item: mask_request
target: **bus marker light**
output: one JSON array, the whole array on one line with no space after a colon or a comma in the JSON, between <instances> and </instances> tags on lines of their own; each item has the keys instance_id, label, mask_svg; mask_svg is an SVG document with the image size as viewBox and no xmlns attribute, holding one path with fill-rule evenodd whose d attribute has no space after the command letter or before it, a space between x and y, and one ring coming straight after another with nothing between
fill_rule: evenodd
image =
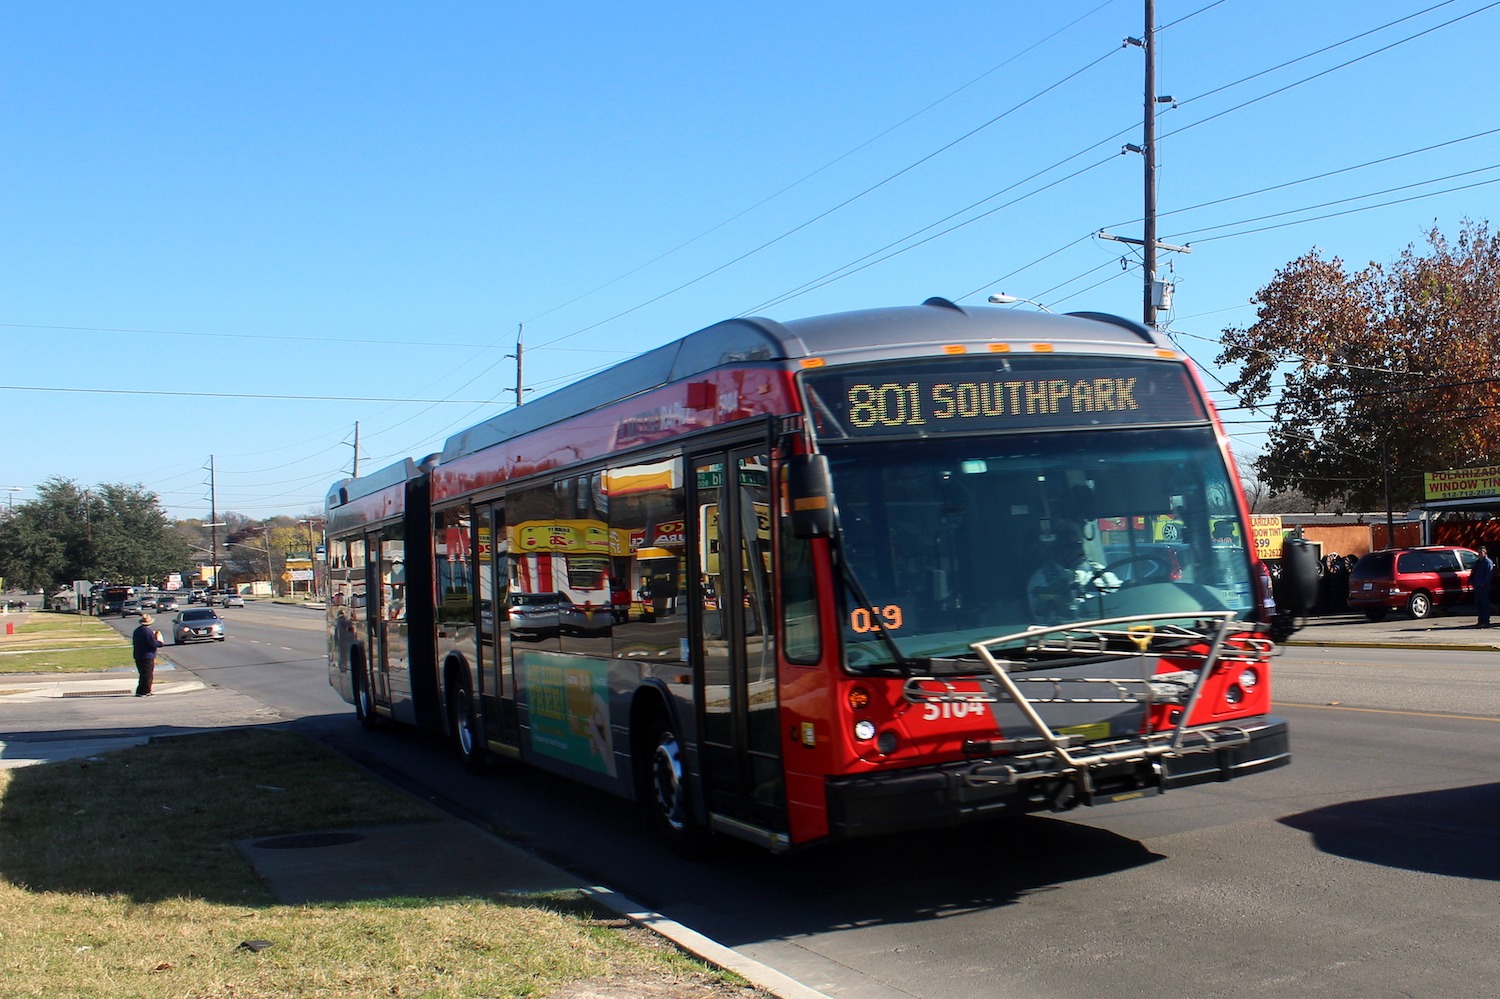
<instances>
[{"instance_id":1,"label":"bus marker light","mask_svg":"<svg viewBox=\"0 0 1500 999\"><path fill-rule=\"evenodd\" d=\"M967 354L967 348L962 345L952 344L948 344L941 347L944 354L952 355Z\"/></svg>"},{"instance_id":2,"label":"bus marker light","mask_svg":"<svg viewBox=\"0 0 1500 999\"><path fill-rule=\"evenodd\" d=\"M807 747L813 747L816 743L816 731L813 722L803 722L801 725L801 743Z\"/></svg>"},{"instance_id":3,"label":"bus marker light","mask_svg":"<svg viewBox=\"0 0 1500 999\"><path fill-rule=\"evenodd\" d=\"M867 719L863 719L855 723L853 731L855 739L861 741L868 741L874 738L876 734L876 728L873 722Z\"/></svg>"},{"instance_id":4,"label":"bus marker light","mask_svg":"<svg viewBox=\"0 0 1500 999\"><path fill-rule=\"evenodd\" d=\"M851 709L860 710L867 708L870 703L870 696L868 690L859 686L851 688L847 696L847 700Z\"/></svg>"},{"instance_id":5,"label":"bus marker light","mask_svg":"<svg viewBox=\"0 0 1500 999\"><path fill-rule=\"evenodd\" d=\"M990 352L1001 353L1007 353L1011 351L1011 345L1004 343L991 343L987 346Z\"/></svg>"},{"instance_id":6,"label":"bus marker light","mask_svg":"<svg viewBox=\"0 0 1500 999\"><path fill-rule=\"evenodd\" d=\"M800 361L801 367L806 368L816 368L824 366L826 362L823 358L817 357L805 358Z\"/></svg>"},{"instance_id":7,"label":"bus marker light","mask_svg":"<svg viewBox=\"0 0 1500 999\"><path fill-rule=\"evenodd\" d=\"M1054 345L1049 343L1031 343L1031 348L1034 352L1043 353L1049 353L1054 351Z\"/></svg>"}]
</instances>

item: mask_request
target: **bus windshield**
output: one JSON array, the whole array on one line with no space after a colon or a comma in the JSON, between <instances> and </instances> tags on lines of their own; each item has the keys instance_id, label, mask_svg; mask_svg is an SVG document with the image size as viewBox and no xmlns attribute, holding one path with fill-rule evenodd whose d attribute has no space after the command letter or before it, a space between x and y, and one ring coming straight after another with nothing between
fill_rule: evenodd
<instances>
[{"instance_id":1,"label":"bus windshield","mask_svg":"<svg viewBox=\"0 0 1500 999\"><path fill-rule=\"evenodd\" d=\"M857 441L825 445L839 511L843 552L856 593L848 593L844 617L849 666L855 670L890 665L891 648L879 629L909 658L971 656L970 643L1047 625L1132 615L1230 611L1245 619L1254 611L1251 564L1238 517L1235 492L1211 427L1119 429Z\"/></svg>"}]
</instances>

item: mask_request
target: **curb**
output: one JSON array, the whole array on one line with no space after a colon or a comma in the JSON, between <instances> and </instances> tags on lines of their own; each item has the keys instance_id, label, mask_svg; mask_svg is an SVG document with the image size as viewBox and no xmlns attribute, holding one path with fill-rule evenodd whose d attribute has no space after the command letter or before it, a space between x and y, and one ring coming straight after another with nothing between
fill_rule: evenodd
<instances>
[{"instance_id":1,"label":"curb","mask_svg":"<svg viewBox=\"0 0 1500 999\"><path fill-rule=\"evenodd\" d=\"M1500 652L1500 643L1488 644L1429 642L1374 641L1370 640L1350 641L1331 639L1325 640L1305 638L1291 640L1283 644L1290 647L1368 648L1372 649L1401 650L1427 649L1449 651Z\"/></svg>"},{"instance_id":2,"label":"curb","mask_svg":"<svg viewBox=\"0 0 1500 999\"><path fill-rule=\"evenodd\" d=\"M644 908L616 892L602 886L593 886L582 889L586 896L639 926L667 939L711 964L740 976L756 987L782 999L832 999L827 994L807 986L760 962L748 957L656 912Z\"/></svg>"}]
</instances>

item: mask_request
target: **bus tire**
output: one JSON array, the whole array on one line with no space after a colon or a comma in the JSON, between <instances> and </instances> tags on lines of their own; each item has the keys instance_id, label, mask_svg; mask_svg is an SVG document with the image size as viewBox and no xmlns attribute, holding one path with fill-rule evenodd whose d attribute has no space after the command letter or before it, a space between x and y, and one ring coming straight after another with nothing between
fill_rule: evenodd
<instances>
[{"instance_id":1,"label":"bus tire","mask_svg":"<svg viewBox=\"0 0 1500 999\"><path fill-rule=\"evenodd\" d=\"M641 799L654 833L676 854L686 857L701 856L707 841L707 833L696 821L682 762L682 746L665 711L659 708L651 714L647 728L646 751L640 764Z\"/></svg>"},{"instance_id":2,"label":"bus tire","mask_svg":"<svg viewBox=\"0 0 1500 999\"><path fill-rule=\"evenodd\" d=\"M467 680L460 677L450 688L450 727L455 747L463 763L465 770L471 773L481 773L487 768L488 758L484 733L481 729L471 689Z\"/></svg>"},{"instance_id":3,"label":"bus tire","mask_svg":"<svg viewBox=\"0 0 1500 999\"><path fill-rule=\"evenodd\" d=\"M357 663L352 667L353 700L357 719L364 729L373 731L379 727L379 717L375 710L372 690L363 663Z\"/></svg>"}]
</instances>

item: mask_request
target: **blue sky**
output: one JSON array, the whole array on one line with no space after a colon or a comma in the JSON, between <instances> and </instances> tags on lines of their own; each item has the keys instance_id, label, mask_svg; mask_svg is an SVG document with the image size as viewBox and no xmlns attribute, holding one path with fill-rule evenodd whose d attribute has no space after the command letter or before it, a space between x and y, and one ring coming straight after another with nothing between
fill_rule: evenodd
<instances>
[{"instance_id":1,"label":"blue sky","mask_svg":"<svg viewBox=\"0 0 1500 999\"><path fill-rule=\"evenodd\" d=\"M1141 235L1142 160L1119 149L1140 140L1143 53L1121 42L1143 32L1142 0L1023 3L944 2L595 3L435 2L50 2L0 5L0 419L9 430L0 470L7 497L24 503L46 477L139 484L158 493L171 516L307 514L351 467L356 423L362 472L438 450L446 436L514 403L516 328L524 323L525 385L538 393L732 315L791 318L944 296L972 305L1001 290L1063 309L1141 315L1141 275L1129 247L1091 234ZM1500 5L1489 0L1401 3L1372 0L1157 0L1159 94L1175 97L1158 120L1160 240L1193 249L1160 257L1177 289L1165 325L1210 374L1220 329L1254 322L1249 300L1280 267L1315 247L1353 267L1391 260L1435 225L1451 236L1465 218L1500 221L1500 121L1491 66L1500 36ZM1227 411L1238 452L1253 458L1263 422Z\"/></svg>"}]
</instances>

